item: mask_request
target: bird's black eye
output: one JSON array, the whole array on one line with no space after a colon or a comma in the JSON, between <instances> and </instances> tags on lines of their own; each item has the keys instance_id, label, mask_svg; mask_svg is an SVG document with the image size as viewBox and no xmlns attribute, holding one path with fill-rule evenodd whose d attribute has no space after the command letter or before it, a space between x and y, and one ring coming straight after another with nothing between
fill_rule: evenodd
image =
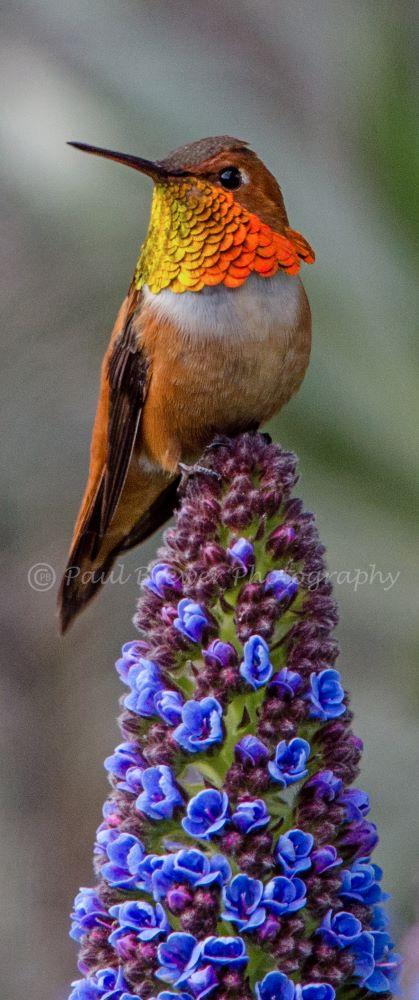
<instances>
[{"instance_id":1,"label":"bird's black eye","mask_svg":"<svg viewBox=\"0 0 419 1000\"><path fill-rule=\"evenodd\" d=\"M222 170L219 175L219 179L223 187L229 190L234 190L240 187L242 183L242 176L239 169L233 165Z\"/></svg>"}]
</instances>

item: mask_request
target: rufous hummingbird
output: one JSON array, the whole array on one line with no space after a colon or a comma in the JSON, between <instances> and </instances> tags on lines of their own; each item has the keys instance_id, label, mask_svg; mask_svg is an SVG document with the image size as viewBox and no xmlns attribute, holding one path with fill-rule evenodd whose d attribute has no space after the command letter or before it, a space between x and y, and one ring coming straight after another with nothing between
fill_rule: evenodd
<instances>
[{"instance_id":1,"label":"rufous hummingbird","mask_svg":"<svg viewBox=\"0 0 419 1000\"><path fill-rule=\"evenodd\" d=\"M155 162L76 142L69 144L83 151L127 165L154 180L150 225L127 295L120 308L101 370L100 392L92 439L89 475L59 595L60 620L62 632L90 600L108 575L116 556L146 539L170 517L175 506L181 463L194 463L204 447L219 433L231 435L258 426L273 416L299 388L308 364L311 342L311 321L309 304L298 274L301 260L312 264L315 255L306 240L289 226L279 183L245 142L224 135L194 142Z\"/></svg>"}]
</instances>

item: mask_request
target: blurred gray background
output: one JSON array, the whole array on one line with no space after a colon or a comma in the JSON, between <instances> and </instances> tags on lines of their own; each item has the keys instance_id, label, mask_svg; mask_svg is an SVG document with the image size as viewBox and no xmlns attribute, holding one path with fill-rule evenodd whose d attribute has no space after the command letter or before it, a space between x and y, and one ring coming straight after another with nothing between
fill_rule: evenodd
<instances>
[{"instance_id":1,"label":"blurred gray background","mask_svg":"<svg viewBox=\"0 0 419 1000\"><path fill-rule=\"evenodd\" d=\"M55 620L56 589L32 590L26 577L32 564L48 563L60 574L84 484L100 362L146 230L151 190L148 180L114 165L84 157L64 145L67 139L82 140L153 158L198 137L226 132L249 140L281 181L292 225L306 235L317 251L317 264L303 273L315 320L313 357L302 391L272 427L274 438L299 452L302 475L299 492L316 513L332 571L341 573L336 589L341 608L341 670L352 693L357 731L366 742L361 785L369 791L382 840L376 858L385 868L395 930L400 936L413 918L418 869L419 685L416 663L417 569L416 560L418 388L414 296L414 173L418 150L414 129L415 6L383 0L222 0L121 0L28 0L6 4L1 42L3 226L2 413L4 565L2 592L1 751L2 778L0 919L1 923L0 994L6 1000L65 998L76 969L75 948L68 938L68 913L77 886L91 883L91 844L107 787L101 762L119 739L114 721L120 688L112 666L121 643L133 637L132 617L137 596L135 580L108 588L63 641L58 637ZM145 563L155 549L155 542L125 558L126 573ZM354 585L356 571L365 571L371 582ZM387 574L399 575L391 587Z\"/></svg>"}]
</instances>

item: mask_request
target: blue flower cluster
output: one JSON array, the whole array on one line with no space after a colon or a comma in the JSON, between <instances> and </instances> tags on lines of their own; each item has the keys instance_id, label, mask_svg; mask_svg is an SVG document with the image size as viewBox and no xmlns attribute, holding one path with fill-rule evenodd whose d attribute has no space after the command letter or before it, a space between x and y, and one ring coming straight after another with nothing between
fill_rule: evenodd
<instances>
[{"instance_id":1,"label":"blue flower cluster","mask_svg":"<svg viewBox=\"0 0 419 1000\"><path fill-rule=\"evenodd\" d=\"M340 949L348 949L354 958L353 974L360 986L372 992L390 992L397 989L397 973L400 967L401 957L393 951L394 944L387 932L380 930L364 930L360 920L350 912L329 910L323 920L318 932L324 941Z\"/></svg>"},{"instance_id":2,"label":"blue flower cluster","mask_svg":"<svg viewBox=\"0 0 419 1000\"><path fill-rule=\"evenodd\" d=\"M311 520L289 496L294 476L292 458L257 436L245 436L232 445L236 470L229 450L217 477L188 493L164 550L144 581L138 621L141 637L123 647L116 669L126 689L121 720L122 741L104 763L112 787L96 837L94 856L97 886L78 891L72 914L71 937L79 943L82 978L73 984L70 1000L236 1000L334 1000L348 989L354 998L395 991L400 960L387 929L381 869L370 859L378 834L369 819L369 796L354 786L362 745L351 730L347 699L336 664L336 647L329 633L336 612L325 580L313 594L303 586L306 575L322 566L322 552Z\"/></svg>"}]
</instances>

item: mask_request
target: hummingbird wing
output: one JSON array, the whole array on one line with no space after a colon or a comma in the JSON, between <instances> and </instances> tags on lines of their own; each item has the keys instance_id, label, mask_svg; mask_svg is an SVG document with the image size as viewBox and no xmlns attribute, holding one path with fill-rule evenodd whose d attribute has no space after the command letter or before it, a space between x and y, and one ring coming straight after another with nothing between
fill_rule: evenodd
<instances>
[{"instance_id":1,"label":"hummingbird wing","mask_svg":"<svg viewBox=\"0 0 419 1000\"><path fill-rule=\"evenodd\" d=\"M149 361L142 345L138 322L141 306L141 297L137 292L128 296L120 310L102 367L100 392L92 438L88 483L77 520L67 566L60 590L58 602L63 629L90 598L107 574L93 580L92 574L96 566L95 562L116 511L127 477L149 381ZM105 568L99 558L100 570ZM86 583L82 578L86 569Z\"/></svg>"},{"instance_id":2,"label":"hummingbird wing","mask_svg":"<svg viewBox=\"0 0 419 1000\"><path fill-rule=\"evenodd\" d=\"M125 481L134 446L143 405L147 391L149 362L140 344L135 319L138 314L134 313L128 320L121 334L114 343L108 362L107 377L109 388L109 411L106 458L103 476L100 520L99 539L103 537L114 515Z\"/></svg>"}]
</instances>

